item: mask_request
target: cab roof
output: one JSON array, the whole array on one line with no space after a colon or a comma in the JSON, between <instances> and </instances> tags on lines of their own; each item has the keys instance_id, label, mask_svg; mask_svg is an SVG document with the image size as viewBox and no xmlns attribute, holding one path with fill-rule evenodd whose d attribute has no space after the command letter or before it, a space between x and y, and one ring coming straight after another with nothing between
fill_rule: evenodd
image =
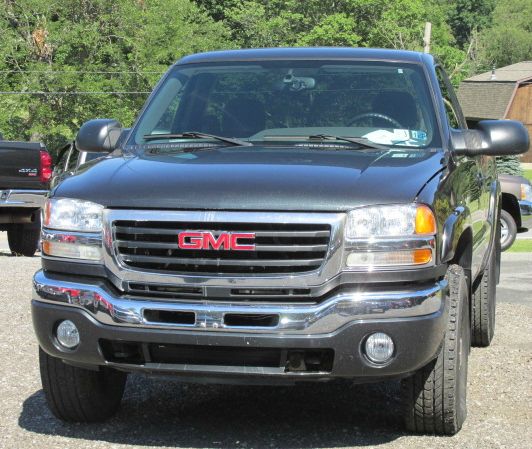
<instances>
[{"instance_id":1,"label":"cab roof","mask_svg":"<svg viewBox=\"0 0 532 449\"><path fill-rule=\"evenodd\" d=\"M321 59L326 60L367 60L421 63L429 65L433 65L434 61L431 55L418 52L402 50L359 48L325 47L314 47L310 48L270 48L214 51L194 54L186 56L179 60L176 65L186 64L214 62L245 61L270 60L301 60L306 59L317 60Z\"/></svg>"}]
</instances>

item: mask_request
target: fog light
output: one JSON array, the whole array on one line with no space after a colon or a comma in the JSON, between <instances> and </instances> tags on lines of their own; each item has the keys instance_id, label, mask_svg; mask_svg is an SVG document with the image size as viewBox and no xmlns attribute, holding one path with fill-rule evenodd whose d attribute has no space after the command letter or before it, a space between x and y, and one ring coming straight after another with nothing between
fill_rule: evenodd
<instances>
[{"instance_id":1,"label":"fog light","mask_svg":"<svg viewBox=\"0 0 532 449\"><path fill-rule=\"evenodd\" d=\"M369 360L375 363L381 364L386 362L390 360L393 354L394 350L394 344L392 339L387 334L380 332L372 334L366 339L365 348L365 353Z\"/></svg>"},{"instance_id":2,"label":"fog light","mask_svg":"<svg viewBox=\"0 0 532 449\"><path fill-rule=\"evenodd\" d=\"M73 322L69 320L63 320L58 326L56 332L56 337L60 344L66 348L70 349L74 348L79 345L80 339L79 332L77 328Z\"/></svg>"}]
</instances>

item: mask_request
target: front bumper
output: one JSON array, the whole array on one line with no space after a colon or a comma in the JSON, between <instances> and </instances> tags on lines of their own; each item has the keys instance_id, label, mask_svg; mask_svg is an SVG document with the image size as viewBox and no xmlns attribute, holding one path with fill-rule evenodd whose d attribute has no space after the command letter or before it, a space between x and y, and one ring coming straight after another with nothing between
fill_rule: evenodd
<instances>
[{"instance_id":1,"label":"front bumper","mask_svg":"<svg viewBox=\"0 0 532 449\"><path fill-rule=\"evenodd\" d=\"M86 366L106 365L129 371L176 374L196 379L223 379L239 382L257 379L268 382L341 378L355 378L364 381L407 375L423 366L436 356L445 332L446 297L447 283L442 281L395 290L375 288L369 291L341 289L318 303L289 304L207 301L181 301L119 296L97 280L79 282L39 271L35 274L32 306L33 322L40 346L50 354L75 364ZM395 352L391 361L384 365L373 365L363 354L362 347L366 337L376 331L388 333L394 341ZM333 354L330 366L316 370L287 371L286 356L295 351L321 351ZM181 348L192 348L198 353L220 349L229 359L204 360L200 362L157 358L153 353L161 348L179 352ZM69 318L79 329L82 343L74 350L63 350L53 335L58 322ZM122 361L105 350L107 346L125 342L138 348L138 357L125 357ZM279 362L261 366L260 355L265 349L274 359L279 354ZM240 358L244 352L251 354L252 364ZM231 359L231 351L239 354Z\"/></svg>"},{"instance_id":2,"label":"front bumper","mask_svg":"<svg viewBox=\"0 0 532 449\"><path fill-rule=\"evenodd\" d=\"M39 208L43 207L48 191L49 190L22 190L10 189L8 190L0 190L0 207L16 207Z\"/></svg>"},{"instance_id":3,"label":"front bumper","mask_svg":"<svg viewBox=\"0 0 532 449\"><path fill-rule=\"evenodd\" d=\"M521 227L531 229L532 227L532 201L524 200L520 200L519 202L521 217Z\"/></svg>"}]
</instances>

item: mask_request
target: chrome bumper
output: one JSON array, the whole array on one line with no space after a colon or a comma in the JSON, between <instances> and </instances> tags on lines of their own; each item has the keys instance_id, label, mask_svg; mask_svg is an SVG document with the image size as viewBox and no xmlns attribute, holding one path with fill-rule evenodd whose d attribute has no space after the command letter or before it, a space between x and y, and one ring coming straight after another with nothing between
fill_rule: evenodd
<instances>
[{"instance_id":1,"label":"chrome bumper","mask_svg":"<svg viewBox=\"0 0 532 449\"><path fill-rule=\"evenodd\" d=\"M519 202L521 217L521 226L524 228L532 229L532 201L524 200L520 200Z\"/></svg>"},{"instance_id":2,"label":"chrome bumper","mask_svg":"<svg viewBox=\"0 0 532 449\"><path fill-rule=\"evenodd\" d=\"M0 207L18 207L39 208L43 207L48 190L18 190L11 189L7 190L0 190Z\"/></svg>"},{"instance_id":3,"label":"chrome bumper","mask_svg":"<svg viewBox=\"0 0 532 449\"><path fill-rule=\"evenodd\" d=\"M437 312L443 309L447 284L444 280L417 288L394 290L381 288L368 291L361 289L336 293L319 303L305 304L283 304L210 301L206 300L178 300L168 301L150 298L116 296L98 281L83 283L72 282L58 279L46 274L42 270L35 273L33 287L33 300L82 309L102 324L143 328L195 330L273 334L321 334L333 332L350 323L357 321L380 320L426 316ZM227 314L244 316L267 315L275 316L275 326L239 326L227 324L225 319ZM149 316L154 316L153 311L178 312L193 315L193 323L159 322L151 321L146 318L146 311L150 311Z\"/></svg>"}]
</instances>

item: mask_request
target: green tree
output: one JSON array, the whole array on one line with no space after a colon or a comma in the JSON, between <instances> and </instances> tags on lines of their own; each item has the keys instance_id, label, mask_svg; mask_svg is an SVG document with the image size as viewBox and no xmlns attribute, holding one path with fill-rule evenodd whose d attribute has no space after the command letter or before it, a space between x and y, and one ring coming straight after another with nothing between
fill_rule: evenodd
<instances>
[{"instance_id":1,"label":"green tree","mask_svg":"<svg viewBox=\"0 0 532 449\"><path fill-rule=\"evenodd\" d=\"M0 95L0 129L6 139L44 141L51 149L74 136L76 131L85 120L97 117L111 117L119 119L125 125L130 125L149 92L168 66L185 54L230 47L227 30L222 23L216 23L202 10L190 0L114 0L64 0L60 1L30 0L4 0L0 10L0 34L2 38L0 49L0 92L37 92L31 95ZM106 94L109 92L130 92L127 94ZM79 91L96 93L79 95Z\"/></svg>"},{"instance_id":2,"label":"green tree","mask_svg":"<svg viewBox=\"0 0 532 449\"><path fill-rule=\"evenodd\" d=\"M484 68L487 68L494 64L498 67L509 65L520 61L532 59L532 2L529 0L499 0L493 14L493 26L483 31L480 36L482 48L482 52L480 56L484 64Z\"/></svg>"},{"instance_id":3,"label":"green tree","mask_svg":"<svg viewBox=\"0 0 532 449\"><path fill-rule=\"evenodd\" d=\"M496 165L498 174L503 174L518 175L523 176L523 170L520 161L519 156L502 156L496 158Z\"/></svg>"},{"instance_id":4,"label":"green tree","mask_svg":"<svg viewBox=\"0 0 532 449\"><path fill-rule=\"evenodd\" d=\"M324 17L321 21L306 33L299 37L298 44L306 46L350 46L354 47L358 46L362 39L357 33L357 24L355 20L344 13L336 13Z\"/></svg>"},{"instance_id":5,"label":"green tree","mask_svg":"<svg viewBox=\"0 0 532 449\"><path fill-rule=\"evenodd\" d=\"M456 46L451 30L446 21L446 8L436 1L410 0L398 0L391 2L384 0L307 0L303 2L295 0L246 0L225 10L224 20L230 30L237 45L243 47L290 46L305 46L309 45L377 47L419 50L423 49L423 33L425 22L430 20L433 24L433 53L440 57L445 64L453 68L461 63L465 57L465 53Z\"/></svg>"},{"instance_id":6,"label":"green tree","mask_svg":"<svg viewBox=\"0 0 532 449\"><path fill-rule=\"evenodd\" d=\"M196 0L196 4L201 8L212 18L216 21L225 20L226 16L226 11L237 6L242 1L238 0Z\"/></svg>"},{"instance_id":7,"label":"green tree","mask_svg":"<svg viewBox=\"0 0 532 449\"><path fill-rule=\"evenodd\" d=\"M458 45L463 48L469 44L473 32L483 30L491 25L493 11L496 5L496 0L455 0L451 2L444 1L443 3L448 5L448 20L454 36Z\"/></svg>"}]
</instances>

